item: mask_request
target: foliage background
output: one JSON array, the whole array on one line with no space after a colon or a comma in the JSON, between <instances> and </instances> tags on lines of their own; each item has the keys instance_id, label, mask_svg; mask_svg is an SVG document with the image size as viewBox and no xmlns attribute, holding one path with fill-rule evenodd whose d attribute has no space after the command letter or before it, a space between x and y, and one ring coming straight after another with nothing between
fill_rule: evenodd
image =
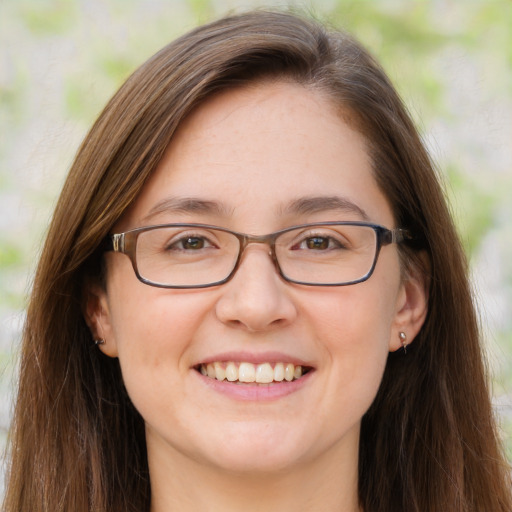
<instances>
[{"instance_id":1,"label":"foliage background","mask_svg":"<svg viewBox=\"0 0 512 512\"><path fill-rule=\"evenodd\" d=\"M290 7L313 13L317 18L354 33L379 58L405 100L436 161L470 258L492 376L495 406L501 422L509 457L512 461L512 148L512 2L508 0L316 0L312 2L200 0L0 0L0 431L4 443L8 427L18 345L28 291L38 252L63 180L82 137L110 96L135 67L173 38L200 23L227 13L257 6Z\"/></svg>"}]
</instances>

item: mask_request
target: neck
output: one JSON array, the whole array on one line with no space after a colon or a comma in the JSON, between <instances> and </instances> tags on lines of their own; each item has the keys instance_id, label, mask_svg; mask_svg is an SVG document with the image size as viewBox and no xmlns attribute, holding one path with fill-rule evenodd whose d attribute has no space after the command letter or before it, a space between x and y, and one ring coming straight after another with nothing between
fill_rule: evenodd
<instances>
[{"instance_id":1,"label":"neck","mask_svg":"<svg viewBox=\"0 0 512 512\"><path fill-rule=\"evenodd\" d=\"M148 449L151 479L152 499L151 512L195 512L199 510L230 512L238 511L251 512L266 510L279 510L285 512L310 512L314 510L325 512L361 512L358 504L357 481L357 452L348 460L336 461L328 454L320 459L280 471L270 472L234 472L220 468L202 464L175 452L173 458L166 457L161 449L154 452Z\"/></svg>"}]
</instances>

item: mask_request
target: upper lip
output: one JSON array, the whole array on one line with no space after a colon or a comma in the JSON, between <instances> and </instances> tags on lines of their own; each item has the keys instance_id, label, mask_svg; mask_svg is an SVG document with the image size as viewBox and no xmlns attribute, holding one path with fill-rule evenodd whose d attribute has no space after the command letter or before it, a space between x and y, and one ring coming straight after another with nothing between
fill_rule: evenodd
<instances>
[{"instance_id":1,"label":"upper lip","mask_svg":"<svg viewBox=\"0 0 512 512\"><path fill-rule=\"evenodd\" d=\"M216 362L245 362L254 364L271 363L290 363L307 367L313 367L313 365L309 362L296 356L280 352L273 351L261 352L261 353L245 351L228 351L209 356L197 362L194 366Z\"/></svg>"}]
</instances>

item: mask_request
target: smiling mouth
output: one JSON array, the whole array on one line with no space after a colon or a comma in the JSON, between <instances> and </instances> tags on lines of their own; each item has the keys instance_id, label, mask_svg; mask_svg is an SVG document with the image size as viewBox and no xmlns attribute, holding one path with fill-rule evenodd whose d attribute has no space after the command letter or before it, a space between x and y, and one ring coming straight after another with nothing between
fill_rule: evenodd
<instances>
[{"instance_id":1,"label":"smiling mouth","mask_svg":"<svg viewBox=\"0 0 512 512\"><path fill-rule=\"evenodd\" d=\"M234 363L236 362L213 362L206 364L200 364L196 368L201 374L207 377L221 381L225 380L233 383L248 384L252 383L263 384L269 384L283 382L290 382L299 379L312 369L290 363L277 363L273 364L269 363L254 364L246 362Z\"/></svg>"}]
</instances>

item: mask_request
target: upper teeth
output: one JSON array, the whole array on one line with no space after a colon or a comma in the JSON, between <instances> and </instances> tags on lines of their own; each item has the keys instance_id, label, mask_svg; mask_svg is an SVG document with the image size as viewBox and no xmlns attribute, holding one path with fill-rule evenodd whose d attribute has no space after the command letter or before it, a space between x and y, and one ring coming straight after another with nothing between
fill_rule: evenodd
<instances>
[{"instance_id":1,"label":"upper teeth","mask_svg":"<svg viewBox=\"0 0 512 512\"><path fill-rule=\"evenodd\" d=\"M270 363L253 364L246 362L237 363L233 362L212 362L214 363L202 364L199 371L204 375L221 381L226 380L233 382L237 381L247 383L263 383L280 382L284 380L289 381L302 377L302 366L289 363L276 363L273 368Z\"/></svg>"}]
</instances>

